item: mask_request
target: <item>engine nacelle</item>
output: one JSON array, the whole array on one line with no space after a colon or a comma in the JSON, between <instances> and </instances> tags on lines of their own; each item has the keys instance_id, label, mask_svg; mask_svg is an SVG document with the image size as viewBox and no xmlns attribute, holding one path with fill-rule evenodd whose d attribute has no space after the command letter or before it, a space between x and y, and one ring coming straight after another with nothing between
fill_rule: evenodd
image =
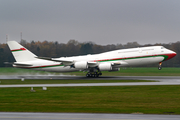
<instances>
[{"instance_id":1,"label":"engine nacelle","mask_svg":"<svg viewBox=\"0 0 180 120\"><path fill-rule=\"evenodd\" d=\"M75 62L74 64L74 67L78 69L87 69L88 68L87 61L83 61L79 62Z\"/></svg>"},{"instance_id":2,"label":"engine nacelle","mask_svg":"<svg viewBox=\"0 0 180 120\"><path fill-rule=\"evenodd\" d=\"M98 66L101 72L102 71L111 71L112 70L112 66L111 63L100 63L102 64L98 64L100 65Z\"/></svg>"}]
</instances>

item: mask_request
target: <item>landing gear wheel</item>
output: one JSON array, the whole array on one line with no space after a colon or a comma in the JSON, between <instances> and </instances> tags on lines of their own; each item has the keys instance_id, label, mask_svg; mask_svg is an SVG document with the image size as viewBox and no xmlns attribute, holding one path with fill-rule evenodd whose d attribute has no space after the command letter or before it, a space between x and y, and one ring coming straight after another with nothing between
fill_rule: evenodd
<instances>
[{"instance_id":1,"label":"landing gear wheel","mask_svg":"<svg viewBox=\"0 0 180 120\"><path fill-rule=\"evenodd\" d=\"M94 72L88 72L86 75L86 77L94 77L92 78L99 77L101 74L102 76L102 73Z\"/></svg>"},{"instance_id":2,"label":"landing gear wheel","mask_svg":"<svg viewBox=\"0 0 180 120\"><path fill-rule=\"evenodd\" d=\"M160 62L158 68L160 70L162 69L162 65L161 67L162 63L163 62Z\"/></svg>"},{"instance_id":3,"label":"landing gear wheel","mask_svg":"<svg viewBox=\"0 0 180 120\"><path fill-rule=\"evenodd\" d=\"M158 69L161 70L163 68L160 66L158 66Z\"/></svg>"},{"instance_id":4,"label":"landing gear wheel","mask_svg":"<svg viewBox=\"0 0 180 120\"><path fill-rule=\"evenodd\" d=\"M86 75L86 77L91 77L91 74L88 72Z\"/></svg>"}]
</instances>

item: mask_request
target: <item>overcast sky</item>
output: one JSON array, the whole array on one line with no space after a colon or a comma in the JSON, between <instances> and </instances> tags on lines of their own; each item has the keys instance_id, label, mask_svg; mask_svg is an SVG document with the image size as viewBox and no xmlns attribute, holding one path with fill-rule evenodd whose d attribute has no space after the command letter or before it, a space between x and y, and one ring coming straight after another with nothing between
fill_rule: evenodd
<instances>
[{"instance_id":1,"label":"overcast sky","mask_svg":"<svg viewBox=\"0 0 180 120\"><path fill-rule=\"evenodd\" d=\"M74 39L80 42L84 42L91 41L97 44L107 45L108 44L115 44L119 43L124 44L128 42L132 42L136 41L140 44L146 44L165 43L176 42L180 40L180 0L0 0L0 43L6 43L6 33L9 37L9 40L13 40L20 41L20 34L22 31L23 38L29 42L33 40L36 41L42 41L46 40L51 41L57 41L60 43L67 43L70 39Z\"/></svg>"}]
</instances>

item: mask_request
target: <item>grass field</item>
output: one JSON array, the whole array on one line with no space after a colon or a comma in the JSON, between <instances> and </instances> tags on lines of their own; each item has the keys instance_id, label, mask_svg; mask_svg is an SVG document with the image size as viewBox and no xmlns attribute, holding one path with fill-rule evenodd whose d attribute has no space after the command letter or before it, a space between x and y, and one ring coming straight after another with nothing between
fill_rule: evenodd
<instances>
[{"instance_id":1,"label":"grass field","mask_svg":"<svg viewBox=\"0 0 180 120\"><path fill-rule=\"evenodd\" d=\"M0 96L0 111L6 112L4 111L29 112L69 112L92 113L136 113L159 114L180 114L180 86L123 86L119 87L58 87L48 88L48 91L43 91L42 88L34 88L37 92L30 92L30 88L0 88L1 93Z\"/></svg>"},{"instance_id":2,"label":"grass field","mask_svg":"<svg viewBox=\"0 0 180 120\"><path fill-rule=\"evenodd\" d=\"M143 67L145 68L137 67L129 67L127 68L121 68L121 70L120 71L110 72L103 71L103 76L180 76L180 68L175 68L163 67L162 70L159 70L155 67ZM50 72L38 71L26 69L10 68L0 68L0 75L11 75L15 74L22 75L44 75L42 74L47 75L76 75L85 76L86 72L77 72L61 73L56 73Z\"/></svg>"},{"instance_id":3,"label":"grass field","mask_svg":"<svg viewBox=\"0 0 180 120\"><path fill-rule=\"evenodd\" d=\"M0 85L4 85L17 84L62 84L77 83L113 83L128 82L156 82L158 81L148 80L53 80L55 79L51 80L40 80L34 79L36 80L29 80L31 79L26 80L26 79L23 81L17 79L15 80L0 80Z\"/></svg>"}]
</instances>

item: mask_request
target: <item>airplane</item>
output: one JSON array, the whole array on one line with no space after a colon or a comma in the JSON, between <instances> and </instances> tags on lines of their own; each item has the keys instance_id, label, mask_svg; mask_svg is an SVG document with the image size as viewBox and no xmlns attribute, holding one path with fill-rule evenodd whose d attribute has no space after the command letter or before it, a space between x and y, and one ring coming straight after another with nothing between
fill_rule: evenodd
<instances>
[{"instance_id":1,"label":"airplane","mask_svg":"<svg viewBox=\"0 0 180 120\"><path fill-rule=\"evenodd\" d=\"M58 72L62 72L83 71L87 71L86 77L98 77L103 74L102 73L101 71L119 71L121 66L122 67L137 66L141 65L154 64L158 64L158 69L161 70L161 68L162 62L170 59L176 56L176 52L173 51L165 48L162 46L156 46L142 47L126 49L123 49L111 51L98 54L91 54L79 56L67 57L54 58L44 57L39 57L34 54L24 47L17 42L15 41L8 41L7 43L16 61L16 62L12 63L13 67L19 68L23 68L37 70L45 71Z\"/></svg>"}]
</instances>

